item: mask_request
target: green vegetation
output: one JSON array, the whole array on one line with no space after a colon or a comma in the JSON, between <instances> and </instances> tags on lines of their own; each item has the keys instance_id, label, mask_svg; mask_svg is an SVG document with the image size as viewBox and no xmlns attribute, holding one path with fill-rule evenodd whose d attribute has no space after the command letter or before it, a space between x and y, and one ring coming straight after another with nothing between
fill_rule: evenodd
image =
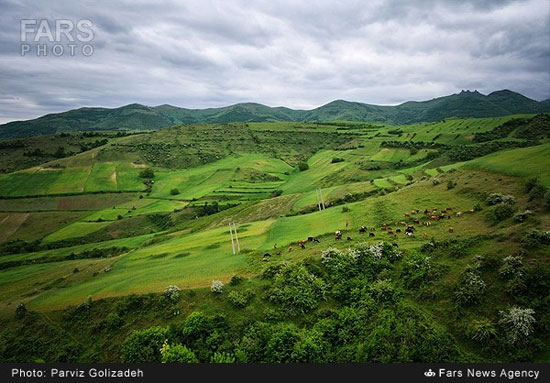
<instances>
[{"instance_id":1,"label":"green vegetation","mask_svg":"<svg viewBox=\"0 0 550 383\"><path fill-rule=\"evenodd\" d=\"M0 361L44 361L211 362L362 362L548 361L550 353L548 294L550 278L547 255L550 244L550 198L548 116L533 114L484 118L448 118L408 125L342 121L193 124L140 133L68 133L5 141L0 186ZM477 101L487 111L495 95L461 94L452 99ZM348 103L339 102L317 112L326 117ZM260 105L233 110L239 115L263 110ZM159 116L146 108L132 106L133 112ZM177 121L177 109L158 107ZM438 103L429 101L429 110L437 115ZM387 112L393 121L400 121L400 112ZM350 105L363 117L364 105ZM8 158L26 158L19 167ZM238 231L231 242L229 226Z\"/></svg>"}]
</instances>

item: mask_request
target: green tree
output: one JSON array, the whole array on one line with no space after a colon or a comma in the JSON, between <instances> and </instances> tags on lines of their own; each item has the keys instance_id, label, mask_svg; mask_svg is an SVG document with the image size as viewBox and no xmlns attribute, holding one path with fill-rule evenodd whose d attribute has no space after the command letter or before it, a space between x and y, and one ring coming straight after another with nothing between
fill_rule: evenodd
<instances>
[{"instance_id":1,"label":"green tree","mask_svg":"<svg viewBox=\"0 0 550 383\"><path fill-rule=\"evenodd\" d=\"M122 358L124 362L134 363L153 362L161 362L161 355L160 350L168 336L168 332L167 328L157 326L141 330L134 330L125 340L122 347Z\"/></svg>"}]
</instances>

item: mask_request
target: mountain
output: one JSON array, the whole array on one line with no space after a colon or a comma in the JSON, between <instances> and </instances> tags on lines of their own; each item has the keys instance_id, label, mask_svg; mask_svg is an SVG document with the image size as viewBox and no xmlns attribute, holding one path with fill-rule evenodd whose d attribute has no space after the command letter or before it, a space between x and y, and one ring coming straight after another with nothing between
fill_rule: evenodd
<instances>
[{"instance_id":1,"label":"mountain","mask_svg":"<svg viewBox=\"0 0 550 383\"><path fill-rule=\"evenodd\" d=\"M11 122L0 126L0 138L14 138L74 131L115 130L155 130L179 124L200 123L259 122L288 121L323 122L338 120L376 122L391 124L405 124L437 121L451 117L492 117L523 113L533 113L550 112L550 100L539 102L509 90L501 90L485 95L475 91L467 91L426 101L411 101L395 106L382 106L341 100L337 100L311 110L296 110L284 107L270 107L255 103L242 103L220 108L190 109L167 105L152 107L136 104L132 104L117 108L94 108L86 107L55 114L49 114L33 120Z\"/></svg>"}]
</instances>

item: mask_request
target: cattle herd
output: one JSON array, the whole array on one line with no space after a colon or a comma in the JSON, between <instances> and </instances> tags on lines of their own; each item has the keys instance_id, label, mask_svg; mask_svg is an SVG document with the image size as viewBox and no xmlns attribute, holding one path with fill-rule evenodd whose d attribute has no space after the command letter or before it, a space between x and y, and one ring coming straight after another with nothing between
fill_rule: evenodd
<instances>
[{"instance_id":1,"label":"cattle herd","mask_svg":"<svg viewBox=\"0 0 550 383\"><path fill-rule=\"evenodd\" d=\"M424 209L422 214L420 209L414 209L404 213L404 221L394 221L393 224L383 223L380 226L380 230L395 238L402 234L408 237L413 237L417 229L415 225L420 225L429 227L443 220L451 220L453 216L456 218L462 217L463 213L462 211L455 212L451 206L443 209L436 208L428 209ZM359 229L359 234L365 234L368 232L369 237L375 237L376 227L369 227L362 225ZM320 241L314 237L308 237L307 240L301 240L297 242L298 248L305 249L308 242L319 243ZM343 239L343 231L338 229L335 233L335 240L339 241ZM447 231L450 233L455 233L454 227L450 226ZM263 255L265 261L272 255L268 253ZM469 209L466 213L474 213L475 209ZM293 251L292 243L288 248L289 252ZM346 240L351 241L351 237L347 235ZM423 232L423 237L428 237L427 233ZM393 246L398 247L397 243L393 242Z\"/></svg>"}]
</instances>

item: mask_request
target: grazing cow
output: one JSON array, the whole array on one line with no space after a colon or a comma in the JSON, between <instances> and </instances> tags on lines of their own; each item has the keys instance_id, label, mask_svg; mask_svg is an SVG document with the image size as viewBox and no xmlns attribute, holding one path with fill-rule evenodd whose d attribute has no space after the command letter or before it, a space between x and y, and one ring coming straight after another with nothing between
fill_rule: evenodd
<instances>
[{"instance_id":1,"label":"grazing cow","mask_svg":"<svg viewBox=\"0 0 550 383\"><path fill-rule=\"evenodd\" d=\"M410 213L406 213L408 212L404 213L405 217L411 218L410 217Z\"/></svg>"},{"instance_id":2,"label":"grazing cow","mask_svg":"<svg viewBox=\"0 0 550 383\"><path fill-rule=\"evenodd\" d=\"M309 242L320 243L320 242L317 238L313 237L308 237L308 240Z\"/></svg>"},{"instance_id":3,"label":"grazing cow","mask_svg":"<svg viewBox=\"0 0 550 383\"><path fill-rule=\"evenodd\" d=\"M394 247L398 248L399 247L397 243L393 242L392 245Z\"/></svg>"},{"instance_id":4,"label":"grazing cow","mask_svg":"<svg viewBox=\"0 0 550 383\"><path fill-rule=\"evenodd\" d=\"M449 215L448 214L447 219L451 219L451 215Z\"/></svg>"},{"instance_id":5,"label":"grazing cow","mask_svg":"<svg viewBox=\"0 0 550 383\"><path fill-rule=\"evenodd\" d=\"M396 229L396 233L401 233L401 229Z\"/></svg>"},{"instance_id":6,"label":"grazing cow","mask_svg":"<svg viewBox=\"0 0 550 383\"><path fill-rule=\"evenodd\" d=\"M394 234L392 230L388 230L387 233L387 234L391 235L395 235Z\"/></svg>"},{"instance_id":7,"label":"grazing cow","mask_svg":"<svg viewBox=\"0 0 550 383\"><path fill-rule=\"evenodd\" d=\"M418 218L415 218L414 221L415 224L419 224L420 222Z\"/></svg>"},{"instance_id":8,"label":"grazing cow","mask_svg":"<svg viewBox=\"0 0 550 383\"><path fill-rule=\"evenodd\" d=\"M370 234L369 232L369 237L375 237L375 234L371 232Z\"/></svg>"},{"instance_id":9,"label":"grazing cow","mask_svg":"<svg viewBox=\"0 0 550 383\"><path fill-rule=\"evenodd\" d=\"M469 213L474 213L474 209L472 208L473 209L469 209Z\"/></svg>"},{"instance_id":10,"label":"grazing cow","mask_svg":"<svg viewBox=\"0 0 550 383\"><path fill-rule=\"evenodd\" d=\"M461 217L462 213L463 212L458 212L454 215L457 217Z\"/></svg>"},{"instance_id":11,"label":"grazing cow","mask_svg":"<svg viewBox=\"0 0 550 383\"><path fill-rule=\"evenodd\" d=\"M352 239L352 238L348 236L346 240L349 241L353 240Z\"/></svg>"},{"instance_id":12,"label":"grazing cow","mask_svg":"<svg viewBox=\"0 0 550 383\"><path fill-rule=\"evenodd\" d=\"M365 226L361 226L359 230L359 233L362 234L366 233L367 229Z\"/></svg>"},{"instance_id":13,"label":"grazing cow","mask_svg":"<svg viewBox=\"0 0 550 383\"><path fill-rule=\"evenodd\" d=\"M406 234L409 238L410 237L414 234L411 232L406 232Z\"/></svg>"},{"instance_id":14,"label":"grazing cow","mask_svg":"<svg viewBox=\"0 0 550 383\"><path fill-rule=\"evenodd\" d=\"M438 220L438 217L434 215L432 215L431 218L433 220Z\"/></svg>"},{"instance_id":15,"label":"grazing cow","mask_svg":"<svg viewBox=\"0 0 550 383\"><path fill-rule=\"evenodd\" d=\"M448 231L450 232L448 233L453 233L454 232L454 228L453 227L449 227Z\"/></svg>"},{"instance_id":16,"label":"grazing cow","mask_svg":"<svg viewBox=\"0 0 550 383\"><path fill-rule=\"evenodd\" d=\"M302 240L298 241L298 245L301 249L305 249L305 241L300 241Z\"/></svg>"},{"instance_id":17,"label":"grazing cow","mask_svg":"<svg viewBox=\"0 0 550 383\"><path fill-rule=\"evenodd\" d=\"M429 213L428 209L425 209L424 211L424 215L429 215Z\"/></svg>"},{"instance_id":18,"label":"grazing cow","mask_svg":"<svg viewBox=\"0 0 550 383\"><path fill-rule=\"evenodd\" d=\"M444 209L442 210L441 211L442 214L446 214L448 212Z\"/></svg>"},{"instance_id":19,"label":"grazing cow","mask_svg":"<svg viewBox=\"0 0 550 383\"><path fill-rule=\"evenodd\" d=\"M265 253L263 256L264 261L267 261L268 259L269 257L270 259L271 255L270 253Z\"/></svg>"},{"instance_id":20,"label":"grazing cow","mask_svg":"<svg viewBox=\"0 0 550 383\"><path fill-rule=\"evenodd\" d=\"M292 252L293 251L293 247L291 246L288 247L288 252Z\"/></svg>"},{"instance_id":21,"label":"grazing cow","mask_svg":"<svg viewBox=\"0 0 550 383\"><path fill-rule=\"evenodd\" d=\"M416 214L416 210L411 210L411 214L414 215Z\"/></svg>"},{"instance_id":22,"label":"grazing cow","mask_svg":"<svg viewBox=\"0 0 550 383\"><path fill-rule=\"evenodd\" d=\"M370 230L372 232L374 232L376 230L375 227L371 227Z\"/></svg>"},{"instance_id":23,"label":"grazing cow","mask_svg":"<svg viewBox=\"0 0 550 383\"><path fill-rule=\"evenodd\" d=\"M407 226L407 223L403 221L399 223L403 226Z\"/></svg>"},{"instance_id":24,"label":"grazing cow","mask_svg":"<svg viewBox=\"0 0 550 383\"><path fill-rule=\"evenodd\" d=\"M448 212L449 211L452 211L453 210L452 207L447 207Z\"/></svg>"},{"instance_id":25,"label":"grazing cow","mask_svg":"<svg viewBox=\"0 0 550 383\"><path fill-rule=\"evenodd\" d=\"M341 240L342 238L342 232L339 230L338 229L335 233L335 240Z\"/></svg>"}]
</instances>

